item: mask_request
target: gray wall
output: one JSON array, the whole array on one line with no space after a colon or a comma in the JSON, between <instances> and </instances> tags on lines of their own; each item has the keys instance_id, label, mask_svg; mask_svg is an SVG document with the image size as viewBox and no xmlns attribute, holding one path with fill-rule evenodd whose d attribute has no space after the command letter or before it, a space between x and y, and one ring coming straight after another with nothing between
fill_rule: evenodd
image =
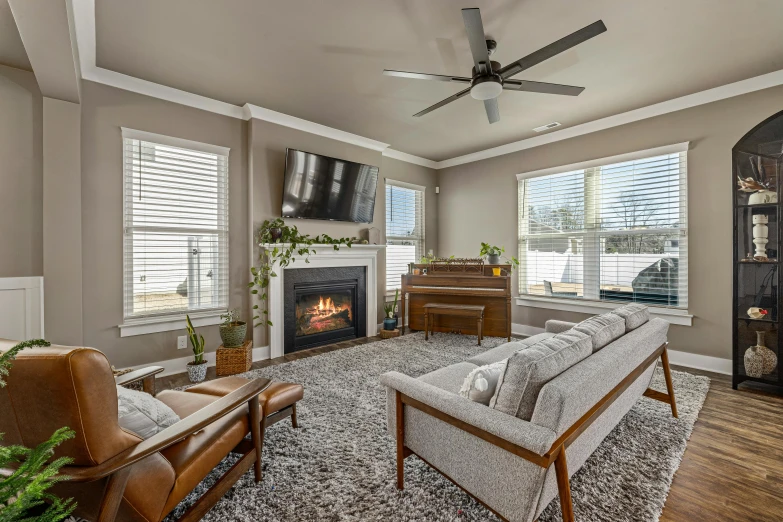
<instances>
[{"instance_id":1,"label":"gray wall","mask_svg":"<svg viewBox=\"0 0 783 522\"><path fill-rule=\"evenodd\" d=\"M123 303L122 140L120 127L124 127L213 144L230 148L229 162L230 290L230 307L247 308L248 252L246 122L228 117L90 82L82 82L81 148L82 160L82 234L84 325L84 344L102 350L116 367L136 365L192 355L189 350L176 350L176 338L183 330L121 338L117 326L123 322ZM217 326L198 328L205 337L208 351L213 351L221 344Z\"/></svg>"},{"instance_id":2,"label":"gray wall","mask_svg":"<svg viewBox=\"0 0 783 522\"><path fill-rule=\"evenodd\" d=\"M372 225L352 223L293 219L286 222L296 225L301 232L312 235L327 234L333 237L359 237L362 229L373 227L380 229L383 239L385 232L385 201L383 179L387 178L427 186L425 203L426 221L425 237L428 248L435 248L437 244L437 201L434 191L438 175L434 170L382 156L380 152L260 120L254 119L250 121L249 140L250 158L249 163L252 180L252 219L254 233L264 220L279 217L281 212L286 148L292 148L366 164L378 166L380 170L373 221ZM382 303L385 291L385 254L382 250L379 254L378 269L378 323L383 319ZM257 327L254 331L254 345L258 347L267 345L267 329ZM255 240L253 258L257 261L259 253Z\"/></svg>"},{"instance_id":3,"label":"gray wall","mask_svg":"<svg viewBox=\"0 0 783 522\"><path fill-rule=\"evenodd\" d=\"M43 272L42 203L43 194L42 167L42 98L33 73L0 65L0 236L3 246L0 250L0 277L41 276Z\"/></svg>"},{"instance_id":4,"label":"gray wall","mask_svg":"<svg viewBox=\"0 0 783 522\"><path fill-rule=\"evenodd\" d=\"M475 255L480 241L502 244L510 251L517 251L517 173L558 166L676 143L690 141L692 146L688 155L689 197L689 310L694 316L692 327L673 326L670 332L671 349L724 358L731 358L732 240L731 188L732 184L731 149L740 138L762 120L783 109L783 86L745 95L486 160L445 169L438 172L441 189L438 221L440 254ZM540 327L550 318L577 321L586 315L516 306L512 310L513 322Z\"/></svg>"}]
</instances>

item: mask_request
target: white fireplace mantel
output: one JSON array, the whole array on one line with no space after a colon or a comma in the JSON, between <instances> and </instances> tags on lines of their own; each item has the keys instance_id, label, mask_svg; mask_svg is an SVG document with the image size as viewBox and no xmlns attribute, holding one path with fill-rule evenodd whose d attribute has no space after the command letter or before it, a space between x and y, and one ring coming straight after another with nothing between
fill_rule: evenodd
<instances>
[{"instance_id":1,"label":"white fireplace mantel","mask_svg":"<svg viewBox=\"0 0 783 522\"><path fill-rule=\"evenodd\" d=\"M272 268L278 277L270 277L269 284L267 291L269 320L273 323L269 328L269 342L271 358L284 356L284 346L283 309L285 272L290 269L333 267L364 266L366 270L367 337L377 335L378 278L377 259L377 254L385 245L354 244L350 247L340 245L337 251L333 245L310 245L310 249L316 252L310 255L308 264L301 256L294 256L295 260L281 271L275 261ZM258 246L264 250L271 250L276 247L284 248L290 245L285 243L261 244Z\"/></svg>"}]
</instances>

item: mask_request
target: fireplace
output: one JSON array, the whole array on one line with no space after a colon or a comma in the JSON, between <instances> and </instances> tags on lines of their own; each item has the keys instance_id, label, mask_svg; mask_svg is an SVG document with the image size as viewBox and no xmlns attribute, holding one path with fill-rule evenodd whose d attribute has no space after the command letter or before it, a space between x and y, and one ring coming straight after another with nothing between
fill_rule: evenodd
<instances>
[{"instance_id":1,"label":"fireplace","mask_svg":"<svg viewBox=\"0 0 783 522\"><path fill-rule=\"evenodd\" d=\"M284 304L284 353L289 353L322 345L366 336L366 280L365 267L330 267L286 270Z\"/></svg>"}]
</instances>

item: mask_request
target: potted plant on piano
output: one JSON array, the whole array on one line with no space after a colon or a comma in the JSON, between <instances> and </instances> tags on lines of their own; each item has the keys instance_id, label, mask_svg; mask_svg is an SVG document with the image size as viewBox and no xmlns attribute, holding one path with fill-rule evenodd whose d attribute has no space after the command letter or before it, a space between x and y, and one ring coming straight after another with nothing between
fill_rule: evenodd
<instances>
[{"instance_id":1,"label":"potted plant on piano","mask_svg":"<svg viewBox=\"0 0 783 522\"><path fill-rule=\"evenodd\" d=\"M194 361L188 363L187 366L189 381L195 383L204 381L206 377L207 363L204 357L204 351L205 341L203 335L197 335L189 317L186 315L187 328L194 355Z\"/></svg>"},{"instance_id":2,"label":"potted plant on piano","mask_svg":"<svg viewBox=\"0 0 783 522\"><path fill-rule=\"evenodd\" d=\"M395 297L393 303L384 303L384 309L386 317L384 319L384 330L395 330L397 327L397 318L394 317L394 313L397 307L398 300L399 294L399 288L395 292Z\"/></svg>"}]
</instances>

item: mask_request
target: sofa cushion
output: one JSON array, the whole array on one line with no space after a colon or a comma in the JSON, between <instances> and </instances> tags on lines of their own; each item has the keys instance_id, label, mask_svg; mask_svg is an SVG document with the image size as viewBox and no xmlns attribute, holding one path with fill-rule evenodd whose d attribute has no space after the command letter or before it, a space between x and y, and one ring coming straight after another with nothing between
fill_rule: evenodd
<instances>
[{"instance_id":1,"label":"sofa cushion","mask_svg":"<svg viewBox=\"0 0 783 522\"><path fill-rule=\"evenodd\" d=\"M180 420L179 416L168 406L148 393L133 390L117 385L118 407L118 420L121 427L137 435L143 439L147 439Z\"/></svg>"},{"instance_id":2,"label":"sofa cushion","mask_svg":"<svg viewBox=\"0 0 783 522\"><path fill-rule=\"evenodd\" d=\"M500 375L505 371L505 367L508 359L475 368L467 375L459 392L461 396L488 406L490 401L494 395Z\"/></svg>"},{"instance_id":3,"label":"sofa cushion","mask_svg":"<svg viewBox=\"0 0 783 522\"><path fill-rule=\"evenodd\" d=\"M533 345L543 339L553 337L555 333L541 333L522 340L518 340L506 343L486 351L467 360L469 362L481 366L497 362L508 358L515 353L515 352Z\"/></svg>"},{"instance_id":4,"label":"sofa cushion","mask_svg":"<svg viewBox=\"0 0 783 522\"><path fill-rule=\"evenodd\" d=\"M592 340L592 347L593 353L599 350L608 344L622 336L625 332L625 319L617 315L609 313L592 317L577 324L573 329L588 335Z\"/></svg>"},{"instance_id":5,"label":"sofa cushion","mask_svg":"<svg viewBox=\"0 0 783 522\"><path fill-rule=\"evenodd\" d=\"M419 377L418 379L426 383L454 394L458 394L467 375L478 366L467 362L461 362L444 367Z\"/></svg>"},{"instance_id":6,"label":"sofa cushion","mask_svg":"<svg viewBox=\"0 0 783 522\"><path fill-rule=\"evenodd\" d=\"M541 388L552 379L592 354L592 340L587 334L575 330L571 330L542 340L526 349L518 351L509 358L506 367L499 380L495 394L490 401L490 407L527 421L531 419Z\"/></svg>"},{"instance_id":7,"label":"sofa cushion","mask_svg":"<svg viewBox=\"0 0 783 522\"><path fill-rule=\"evenodd\" d=\"M630 303L614 310L610 313L622 317L625 321L625 332L627 333L641 326L649 321L649 310L647 306L637 303Z\"/></svg>"}]
</instances>

